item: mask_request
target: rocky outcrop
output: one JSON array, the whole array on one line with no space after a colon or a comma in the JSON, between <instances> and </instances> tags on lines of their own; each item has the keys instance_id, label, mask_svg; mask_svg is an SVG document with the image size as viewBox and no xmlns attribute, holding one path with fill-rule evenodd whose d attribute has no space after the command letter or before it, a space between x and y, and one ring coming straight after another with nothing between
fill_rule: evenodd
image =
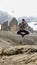
<instances>
[{"instance_id":1,"label":"rocky outcrop","mask_svg":"<svg viewBox=\"0 0 37 65\"><path fill-rule=\"evenodd\" d=\"M0 46L0 65L37 65L37 46L30 46L26 45L28 46L16 46L12 47L2 48Z\"/></svg>"},{"instance_id":2,"label":"rocky outcrop","mask_svg":"<svg viewBox=\"0 0 37 65\"><path fill-rule=\"evenodd\" d=\"M14 18L13 18L10 23L9 26L10 31L12 31L12 32L17 30L18 28L18 23L16 19Z\"/></svg>"},{"instance_id":3,"label":"rocky outcrop","mask_svg":"<svg viewBox=\"0 0 37 65\"><path fill-rule=\"evenodd\" d=\"M34 32L32 28L29 26L28 25L27 30L33 33Z\"/></svg>"},{"instance_id":4,"label":"rocky outcrop","mask_svg":"<svg viewBox=\"0 0 37 65\"><path fill-rule=\"evenodd\" d=\"M8 31L8 21L4 22L1 26L1 30Z\"/></svg>"},{"instance_id":5,"label":"rocky outcrop","mask_svg":"<svg viewBox=\"0 0 37 65\"><path fill-rule=\"evenodd\" d=\"M20 45L22 46L17 46L11 47L13 46L9 47L8 47L3 50L3 54L6 55L16 55L26 53L26 54L37 53L37 48L35 48L35 46L30 47L32 46L25 46L27 45L24 46Z\"/></svg>"},{"instance_id":6,"label":"rocky outcrop","mask_svg":"<svg viewBox=\"0 0 37 65\"><path fill-rule=\"evenodd\" d=\"M23 38L22 37L16 34L15 32L10 32L10 31L0 31L0 65L37 65L37 45L36 44L37 44L37 34L35 33L35 34L32 33L31 35L28 35ZM35 45L31 45L31 44L35 44ZM36 34L36 37L35 34ZM13 42L15 42L13 43ZM15 33L15 34L14 33ZM14 45L13 45L14 44Z\"/></svg>"}]
</instances>

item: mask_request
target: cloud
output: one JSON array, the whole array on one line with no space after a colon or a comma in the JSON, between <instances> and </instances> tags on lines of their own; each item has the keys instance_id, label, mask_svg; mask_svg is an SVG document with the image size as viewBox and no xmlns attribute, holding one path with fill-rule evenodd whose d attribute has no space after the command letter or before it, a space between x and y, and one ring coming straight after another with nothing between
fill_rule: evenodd
<instances>
[{"instance_id":1,"label":"cloud","mask_svg":"<svg viewBox=\"0 0 37 65\"><path fill-rule=\"evenodd\" d=\"M12 15L17 17L18 15L18 17L21 16L37 16L37 0L0 0L0 10L7 11L7 12L12 14ZM13 10L14 12L15 13L12 12Z\"/></svg>"}]
</instances>

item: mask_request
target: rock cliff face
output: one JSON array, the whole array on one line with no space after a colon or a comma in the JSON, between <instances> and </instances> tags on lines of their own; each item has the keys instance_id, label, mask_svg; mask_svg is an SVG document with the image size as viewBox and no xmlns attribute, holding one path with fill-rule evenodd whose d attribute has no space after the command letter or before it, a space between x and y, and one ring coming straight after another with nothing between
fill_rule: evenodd
<instances>
[{"instance_id":1,"label":"rock cliff face","mask_svg":"<svg viewBox=\"0 0 37 65\"><path fill-rule=\"evenodd\" d=\"M1 30L2 30L8 31L8 21L4 22L1 26Z\"/></svg>"},{"instance_id":2,"label":"rock cliff face","mask_svg":"<svg viewBox=\"0 0 37 65\"><path fill-rule=\"evenodd\" d=\"M27 31L32 32L33 32L33 30L26 22L26 27L27 25L26 29Z\"/></svg>"},{"instance_id":3,"label":"rock cliff face","mask_svg":"<svg viewBox=\"0 0 37 65\"><path fill-rule=\"evenodd\" d=\"M27 30L33 33L33 29L28 25L27 28Z\"/></svg>"},{"instance_id":4,"label":"rock cliff face","mask_svg":"<svg viewBox=\"0 0 37 65\"><path fill-rule=\"evenodd\" d=\"M10 23L9 26L10 31L16 31L18 28L18 23L16 19L14 18L13 18Z\"/></svg>"}]
</instances>

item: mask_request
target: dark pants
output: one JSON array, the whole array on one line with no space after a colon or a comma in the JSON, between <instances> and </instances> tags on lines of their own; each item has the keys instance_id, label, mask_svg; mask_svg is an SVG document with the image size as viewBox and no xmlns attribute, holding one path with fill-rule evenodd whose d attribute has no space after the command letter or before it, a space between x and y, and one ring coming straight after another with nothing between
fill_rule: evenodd
<instances>
[{"instance_id":1,"label":"dark pants","mask_svg":"<svg viewBox=\"0 0 37 65\"><path fill-rule=\"evenodd\" d=\"M24 37L24 35L30 34L29 33L29 32L25 30L20 30L16 33L23 36L22 37ZM22 34L23 31L24 34Z\"/></svg>"}]
</instances>

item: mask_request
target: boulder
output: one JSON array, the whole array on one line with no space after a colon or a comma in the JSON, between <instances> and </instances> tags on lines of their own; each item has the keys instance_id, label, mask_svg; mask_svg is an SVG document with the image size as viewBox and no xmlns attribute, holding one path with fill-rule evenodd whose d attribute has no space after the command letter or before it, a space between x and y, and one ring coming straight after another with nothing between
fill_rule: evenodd
<instances>
[{"instance_id":1,"label":"boulder","mask_svg":"<svg viewBox=\"0 0 37 65\"><path fill-rule=\"evenodd\" d=\"M4 22L1 26L1 30L8 31L8 21Z\"/></svg>"},{"instance_id":2,"label":"boulder","mask_svg":"<svg viewBox=\"0 0 37 65\"><path fill-rule=\"evenodd\" d=\"M11 32L12 30L12 32L17 30L18 28L18 23L16 19L14 17L9 24L9 28Z\"/></svg>"}]
</instances>

